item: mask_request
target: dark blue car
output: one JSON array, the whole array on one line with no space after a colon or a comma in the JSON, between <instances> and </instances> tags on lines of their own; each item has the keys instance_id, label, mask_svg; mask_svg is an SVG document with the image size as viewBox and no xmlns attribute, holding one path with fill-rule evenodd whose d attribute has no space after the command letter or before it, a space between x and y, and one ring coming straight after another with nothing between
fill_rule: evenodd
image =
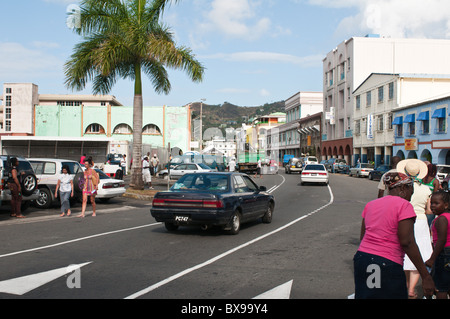
<instances>
[{"instance_id":1,"label":"dark blue car","mask_svg":"<svg viewBox=\"0 0 450 319\"><path fill-rule=\"evenodd\" d=\"M150 214L159 222L163 222L167 230L172 231L177 230L179 226L199 225L205 230L212 226L220 226L232 234L238 234L242 223L253 221L261 218L264 223L271 223L275 204L273 195L266 192L266 187L255 184L251 178L245 174L237 173L214 172L210 173L202 173L186 174L175 183L169 191L157 193L154 198Z\"/></svg>"},{"instance_id":2,"label":"dark blue car","mask_svg":"<svg viewBox=\"0 0 450 319\"><path fill-rule=\"evenodd\" d=\"M379 166L370 172L368 178L371 180L380 180L383 175L387 172L392 169L392 167L388 165L381 165Z\"/></svg>"}]
</instances>

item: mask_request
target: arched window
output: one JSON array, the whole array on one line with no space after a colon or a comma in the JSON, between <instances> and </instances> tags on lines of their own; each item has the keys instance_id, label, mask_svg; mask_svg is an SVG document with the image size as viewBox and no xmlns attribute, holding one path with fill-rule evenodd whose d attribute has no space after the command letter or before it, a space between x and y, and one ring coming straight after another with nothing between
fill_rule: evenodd
<instances>
[{"instance_id":1,"label":"arched window","mask_svg":"<svg viewBox=\"0 0 450 319\"><path fill-rule=\"evenodd\" d=\"M105 130L102 125L101 125L97 123L94 123L90 125L86 128L85 134L105 134Z\"/></svg>"},{"instance_id":2,"label":"arched window","mask_svg":"<svg viewBox=\"0 0 450 319\"><path fill-rule=\"evenodd\" d=\"M149 124L144 127L142 132L143 134L152 135L162 135L160 130L159 127L153 124Z\"/></svg>"},{"instance_id":3,"label":"arched window","mask_svg":"<svg viewBox=\"0 0 450 319\"><path fill-rule=\"evenodd\" d=\"M127 124L122 123L122 124L117 125L114 129L113 133L116 134L132 134L133 132L132 128Z\"/></svg>"}]
</instances>

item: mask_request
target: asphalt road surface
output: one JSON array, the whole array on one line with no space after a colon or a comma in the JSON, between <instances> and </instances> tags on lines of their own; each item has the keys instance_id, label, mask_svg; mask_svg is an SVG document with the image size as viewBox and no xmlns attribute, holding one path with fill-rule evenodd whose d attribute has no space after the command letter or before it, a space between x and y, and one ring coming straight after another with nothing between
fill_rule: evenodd
<instances>
[{"instance_id":1,"label":"asphalt road surface","mask_svg":"<svg viewBox=\"0 0 450 319\"><path fill-rule=\"evenodd\" d=\"M345 299L354 292L352 258L358 246L362 210L367 202L377 197L377 182L340 175L330 175L330 186L300 185L300 176L280 174L255 178L257 184L266 186L275 196L276 204L272 224L257 222L243 225L239 235L233 236L216 229L203 231L199 228L180 227L177 232L169 233L162 224L156 223L149 212L151 203L127 198L116 198L105 204L97 204L97 217L90 216L90 206L84 219L74 217L81 209L80 205L73 208L73 217L59 217L58 207L43 211L30 208L25 219L9 219L9 210L3 206L0 212L0 298L67 299L227 299L278 298L301 299Z\"/></svg>"}]
</instances>

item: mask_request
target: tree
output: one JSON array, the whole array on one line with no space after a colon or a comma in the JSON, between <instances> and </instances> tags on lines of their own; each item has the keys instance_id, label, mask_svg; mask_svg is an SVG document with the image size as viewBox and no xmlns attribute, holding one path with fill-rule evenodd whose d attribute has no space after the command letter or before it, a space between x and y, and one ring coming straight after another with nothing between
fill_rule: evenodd
<instances>
[{"instance_id":1,"label":"tree","mask_svg":"<svg viewBox=\"0 0 450 319\"><path fill-rule=\"evenodd\" d=\"M163 93L168 94L171 88L166 68L181 70L187 73L192 81L199 82L203 81L204 68L189 48L176 45L171 29L159 21L167 5L179 0L83 0L80 5L79 28L74 29L77 34L83 37L83 41L75 46L73 53L65 65L65 85L72 90L83 90L90 80L93 84L93 94L108 94L118 78L134 80L133 125L133 156L132 175L130 187L137 189L143 189L143 184L141 171L143 106L142 87L142 72L149 77L155 91L159 94Z\"/></svg>"}]
</instances>

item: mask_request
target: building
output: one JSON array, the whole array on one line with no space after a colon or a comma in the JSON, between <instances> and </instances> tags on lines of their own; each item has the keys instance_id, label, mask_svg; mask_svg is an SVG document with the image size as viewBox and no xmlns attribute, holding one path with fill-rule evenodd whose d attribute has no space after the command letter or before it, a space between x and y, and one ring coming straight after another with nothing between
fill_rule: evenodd
<instances>
[{"instance_id":1,"label":"building","mask_svg":"<svg viewBox=\"0 0 450 319\"><path fill-rule=\"evenodd\" d=\"M343 42L327 54L323 61L323 91L325 120L323 126L322 148L333 151L327 157L334 157L345 158L349 161L354 160L353 153L353 132L354 128L353 111L354 98L353 93L370 74L376 73L399 74L403 73L416 74L450 74L450 59L446 58L450 55L450 41L434 39L398 39L386 38L374 35L363 37L354 37Z\"/></svg>"},{"instance_id":2,"label":"building","mask_svg":"<svg viewBox=\"0 0 450 319\"><path fill-rule=\"evenodd\" d=\"M416 158L436 164L441 164L450 165L450 132L448 129L448 122L450 99L450 90L447 94L414 104L406 105L397 109L394 113L394 118L393 125L395 137L395 141L393 145L393 154L403 159L408 158Z\"/></svg>"},{"instance_id":3,"label":"building","mask_svg":"<svg viewBox=\"0 0 450 319\"><path fill-rule=\"evenodd\" d=\"M267 131L273 128L277 127L286 123L286 113L278 112L267 115L257 117L251 120L251 125L247 127L246 134L246 149L251 153L259 153L266 154L266 143Z\"/></svg>"},{"instance_id":4,"label":"building","mask_svg":"<svg viewBox=\"0 0 450 319\"><path fill-rule=\"evenodd\" d=\"M441 75L415 74L387 74L373 73L353 92L354 100L354 120L353 141L354 161L374 162L376 167L383 163L390 163L390 159L394 155L393 146L395 142L394 115L399 109L403 109L406 105L410 105L428 100L432 97L438 97L450 93L450 76ZM412 130L408 131L414 133L415 126L411 126ZM404 120L409 121L409 118Z\"/></svg>"},{"instance_id":5,"label":"building","mask_svg":"<svg viewBox=\"0 0 450 319\"><path fill-rule=\"evenodd\" d=\"M81 144L84 139L91 141L96 139L115 144L132 144L133 134L133 107L124 106L112 96L39 95L37 84L15 84L5 83L4 88L4 109L3 118L6 124L0 132L2 136L2 151L6 147L11 149L13 143L20 144L18 140L7 138L8 136L23 136L23 144L32 147L42 147L37 144L40 136L48 144L55 149L59 141L70 143L69 139ZM143 116L142 139L144 145L148 145L154 148L167 148L170 142L171 149L177 149L176 153L190 151L191 129L191 114L190 105L182 107L173 107L163 106L143 108ZM24 155L34 153L28 150ZM50 152L51 156L56 156L55 152ZM27 140L27 136L36 138ZM78 159L79 154L75 154Z\"/></svg>"},{"instance_id":6,"label":"building","mask_svg":"<svg viewBox=\"0 0 450 319\"><path fill-rule=\"evenodd\" d=\"M292 155L299 157L308 150L313 155L320 154L320 143L307 144L316 138L314 138L321 130L321 126L316 130L316 124L310 123L310 119L302 121L313 116L316 122L319 113L323 111L323 92L299 92L285 100L286 123L268 131L266 136L267 144L266 153L268 157L275 159L281 162L284 155ZM320 116L319 125L321 125L321 115Z\"/></svg>"}]
</instances>

